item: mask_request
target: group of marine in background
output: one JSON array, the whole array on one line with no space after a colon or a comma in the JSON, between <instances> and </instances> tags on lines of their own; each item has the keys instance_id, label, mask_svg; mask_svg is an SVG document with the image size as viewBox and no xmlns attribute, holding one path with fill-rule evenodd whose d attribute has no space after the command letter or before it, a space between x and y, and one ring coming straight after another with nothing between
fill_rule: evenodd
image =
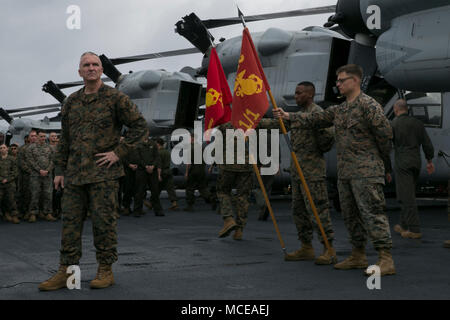
<instances>
[{"instance_id":1,"label":"group of marine in background","mask_svg":"<svg viewBox=\"0 0 450 320\"><path fill-rule=\"evenodd\" d=\"M53 156L57 150L58 136L56 132L50 132L47 142L47 135L44 131L31 130L24 140L24 144L20 147L14 143L8 147L3 139L4 135L0 135L0 177L1 181L0 190L1 212L2 210L4 220L17 224L22 220L33 223L38 219L53 221L60 219L61 213L61 191L53 188L54 169L53 160Z\"/></svg>"}]
</instances>

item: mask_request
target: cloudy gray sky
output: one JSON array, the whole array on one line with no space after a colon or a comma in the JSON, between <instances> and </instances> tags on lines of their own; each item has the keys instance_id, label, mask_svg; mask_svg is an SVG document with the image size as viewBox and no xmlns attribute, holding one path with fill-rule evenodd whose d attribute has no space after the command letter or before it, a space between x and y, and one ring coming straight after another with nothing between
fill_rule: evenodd
<instances>
[{"instance_id":1,"label":"cloudy gray sky","mask_svg":"<svg viewBox=\"0 0 450 320\"><path fill-rule=\"evenodd\" d=\"M110 0L3 0L0 12L0 42L2 46L0 64L0 107L11 109L21 107L56 103L55 99L41 90L42 85L49 80L56 82L66 82L80 80L77 73L79 57L82 52L91 51L106 55L111 58L186 48L193 46L188 41L174 32L174 24L188 13L195 12L201 19L220 18L236 16L235 0L130 0L126 1ZM236 0L245 15L276 12L336 4L337 0ZM146 69L165 69L169 71L177 71L187 65L198 67L201 62L201 54L167 58L117 66L121 72L136 71ZM273 26L289 30L298 30L311 25L323 25L329 14L315 16L280 19L254 23L248 25L251 32L263 31L269 27ZM69 30L65 24L71 15L65 12L70 5L78 5L81 11L81 30ZM229 38L241 35L242 27L238 25L210 30L216 40L222 37ZM63 91L67 95L77 89L67 89Z\"/></svg>"}]
</instances>

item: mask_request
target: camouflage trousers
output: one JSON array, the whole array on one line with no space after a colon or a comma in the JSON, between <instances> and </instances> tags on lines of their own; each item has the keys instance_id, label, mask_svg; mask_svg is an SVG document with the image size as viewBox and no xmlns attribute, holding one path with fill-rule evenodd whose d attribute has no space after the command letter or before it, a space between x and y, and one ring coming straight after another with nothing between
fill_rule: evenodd
<instances>
[{"instance_id":1,"label":"camouflage trousers","mask_svg":"<svg viewBox=\"0 0 450 320\"><path fill-rule=\"evenodd\" d=\"M0 187L0 203L4 203L5 205L6 212L10 213L10 214L13 218L14 216L18 217L19 215L16 204L15 197L15 193L16 189L15 184L14 182L10 182ZM5 214L5 212L2 213Z\"/></svg>"},{"instance_id":2,"label":"camouflage trousers","mask_svg":"<svg viewBox=\"0 0 450 320\"><path fill-rule=\"evenodd\" d=\"M235 187L238 193L234 197L236 207L237 215L235 220L239 227L243 229L247 222L247 217L249 206L249 198L252 187L252 176L253 172L243 172L220 170L217 182L217 196L219 201L221 214L223 219L234 216L233 211L233 201L232 188Z\"/></svg>"},{"instance_id":3,"label":"camouflage trousers","mask_svg":"<svg viewBox=\"0 0 450 320\"><path fill-rule=\"evenodd\" d=\"M208 202L213 201L213 196L208 188L207 179L204 169L200 170L195 169L189 172L186 184L186 201L188 205L193 205L195 202L195 190L198 189L201 196Z\"/></svg>"},{"instance_id":4,"label":"camouflage trousers","mask_svg":"<svg viewBox=\"0 0 450 320\"><path fill-rule=\"evenodd\" d=\"M36 215L39 213L40 201L42 198L42 213L45 215L52 213L52 201L53 185L51 176L30 176L30 182L29 187L31 194L31 198L29 208L30 214Z\"/></svg>"},{"instance_id":5,"label":"camouflage trousers","mask_svg":"<svg viewBox=\"0 0 450 320\"><path fill-rule=\"evenodd\" d=\"M19 205L19 209L22 215L26 216L29 212L30 198L30 190L29 186L30 182L30 174L26 173L21 170L22 171L19 171L18 187L19 199L18 203Z\"/></svg>"},{"instance_id":6,"label":"camouflage trousers","mask_svg":"<svg viewBox=\"0 0 450 320\"><path fill-rule=\"evenodd\" d=\"M159 184L159 194L160 194L162 190L166 190L168 194L169 200L172 202L177 201L177 198L173 180L173 177L171 173L167 174L168 173L162 173L161 176L162 180Z\"/></svg>"},{"instance_id":7,"label":"camouflage trousers","mask_svg":"<svg viewBox=\"0 0 450 320\"><path fill-rule=\"evenodd\" d=\"M82 241L81 237L83 229L83 225L88 209L91 214L94 240L94 245L97 251L96 256L98 263L109 265L117 261L117 228L116 215L118 210L117 199L119 185L117 180L112 180L78 186L70 184L65 186L62 203L63 228L60 255L60 264L67 265L78 265L82 254Z\"/></svg>"},{"instance_id":8,"label":"camouflage trousers","mask_svg":"<svg viewBox=\"0 0 450 320\"><path fill-rule=\"evenodd\" d=\"M338 188L341 208L344 221L350 237L350 241L355 248L361 248L366 246L368 235L371 239L375 249L392 249L392 242L388 219L385 213L385 200L383 190L383 186L384 178L360 178L362 179L342 180L338 180Z\"/></svg>"},{"instance_id":9,"label":"camouflage trousers","mask_svg":"<svg viewBox=\"0 0 450 320\"><path fill-rule=\"evenodd\" d=\"M311 243L313 236L313 229L318 233L320 241L324 244L324 241L311 207L305 191L300 179L296 177L292 179L292 205L293 217L298 233L299 240L303 243ZM331 243L334 238L334 234L331 221L329 209L329 204L327 188L327 183L323 179L318 181L311 181L307 182L308 187L316 208L321 223L328 241Z\"/></svg>"}]
</instances>

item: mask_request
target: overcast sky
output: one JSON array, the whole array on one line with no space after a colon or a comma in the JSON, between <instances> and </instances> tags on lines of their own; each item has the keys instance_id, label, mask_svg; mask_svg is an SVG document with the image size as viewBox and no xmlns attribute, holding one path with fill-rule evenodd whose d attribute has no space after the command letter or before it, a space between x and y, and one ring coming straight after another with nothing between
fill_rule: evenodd
<instances>
[{"instance_id":1,"label":"overcast sky","mask_svg":"<svg viewBox=\"0 0 450 320\"><path fill-rule=\"evenodd\" d=\"M55 99L41 90L42 85L49 80L59 83L81 80L77 72L80 53L91 51L113 58L193 47L188 41L174 32L175 23L184 16L194 11L201 19L233 17L237 15L235 0L129 0L125 1L111 0L2 0L0 14L0 42L2 46L0 64L0 107L11 109L22 107L56 103ZM238 0L239 7L245 15L259 14L292 10L337 4L335 0ZM199 67L201 62L201 53L179 57L165 58L117 66L121 72L126 73L130 70L137 71L147 69L165 69L169 71L178 71L185 66ZM263 31L271 26L291 30L300 30L309 25L323 25L330 14L313 16L278 19L248 24L251 32ZM81 29L68 30L66 23L71 15L65 12L70 5L78 5L81 11ZM214 29L210 31L217 40L222 37L229 38L241 35L242 25ZM67 96L76 89L63 90ZM35 119L43 117L34 115ZM0 124L7 124L2 120Z\"/></svg>"}]
</instances>

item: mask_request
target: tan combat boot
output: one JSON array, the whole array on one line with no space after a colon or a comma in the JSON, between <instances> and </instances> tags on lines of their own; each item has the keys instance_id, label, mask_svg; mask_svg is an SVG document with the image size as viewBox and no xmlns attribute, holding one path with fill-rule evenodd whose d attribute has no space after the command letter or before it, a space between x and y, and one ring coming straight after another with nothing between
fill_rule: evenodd
<instances>
[{"instance_id":1,"label":"tan combat boot","mask_svg":"<svg viewBox=\"0 0 450 320\"><path fill-rule=\"evenodd\" d=\"M366 268L368 267L368 263L364 248L353 248L352 250L352 254L347 258L343 261L334 265L334 268L342 270L355 269L361 269Z\"/></svg>"},{"instance_id":2,"label":"tan combat boot","mask_svg":"<svg viewBox=\"0 0 450 320\"><path fill-rule=\"evenodd\" d=\"M448 240L444 241L444 245L443 243L444 248L450 248L450 240Z\"/></svg>"},{"instance_id":3,"label":"tan combat boot","mask_svg":"<svg viewBox=\"0 0 450 320\"><path fill-rule=\"evenodd\" d=\"M236 228L235 232L233 236L233 239L236 240L242 240L243 235L243 231L242 228Z\"/></svg>"},{"instance_id":4,"label":"tan combat boot","mask_svg":"<svg viewBox=\"0 0 450 320\"><path fill-rule=\"evenodd\" d=\"M232 231L238 227L238 226L235 221L232 217L227 217L224 221L224 225L222 229L220 230L219 235L220 238L225 237L227 237Z\"/></svg>"},{"instance_id":5,"label":"tan combat boot","mask_svg":"<svg viewBox=\"0 0 450 320\"><path fill-rule=\"evenodd\" d=\"M294 252L285 254L285 261L298 261L309 260L313 260L315 259L315 255L314 250L311 243L304 243L306 244L302 244L302 247Z\"/></svg>"},{"instance_id":6,"label":"tan combat boot","mask_svg":"<svg viewBox=\"0 0 450 320\"><path fill-rule=\"evenodd\" d=\"M96 289L106 288L114 284L114 279L112 271L111 265L100 264L95 279L90 282L90 288L95 289Z\"/></svg>"},{"instance_id":7,"label":"tan combat boot","mask_svg":"<svg viewBox=\"0 0 450 320\"><path fill-rule=\"evenodd\" d=\"M60 265L59 269L56 274L49 279L41 283L38 287L40 291L51 291L56 290L67 287L67 280L70 275L66 273L68 265Z\"/></svg>"},{"instance_id":8,"label":"tan combat boot","mask_svg":"<svg viewBox=\"0 0 450 320\"><path fill-rule=\"evenodd\" d=\"M152 204L151 202L147 200L143 200L143 204L150 210L152 210Z\"/></svg>"},{"instance_id":9,"label":"tan combat boot","mask_svg":"<svg viewBox=\"0 0 450 320\"><path fill-rule=\"evenodd\" d=\"M53 222L58 220L56 219L49 213L49 215L48 213L45 217L45 220Z\"/></svg>"},{"instance_id":10,"label":"tan combat boot","mask_svg":"<svg viewBox=\"0 0 450 320\"><path fill-rule=\"evenodd\" d=\"M177 211L179 208L176 201L174 201L173 200L172 205L170 208L169 206L169 210Z\"/></svg>"},{"instance_id":11,"label":"tan combat boot","mask_svg":"<svg viewBox=\"0 0 450 320\"><path fill-rule=\"evenodd\" d=\"M16 216L12 216L14 217L11 217L11 222L15 224L19 224L20 223L20 219Z\"/></svg>"},{"instance_id":12,"label":"tan combat boot","mask_svg":"<svg viewBox=\"0 0 450 320\"><path fill-rule=\"evenodd\" d=\"M394 263L390 251L385 249L380 249L382 250L378 250L379 254L379 259L376 264L380 269L380 274L381 276L388 275L392 275L396 273ZM372 273L368 273L366 270L365 273L368 276L372 275Z\"/></svg>"},{"instance_id":13,"label":"tan combat boot","mask_svg":"<svg viewBox=\"0 0 450 320\"><path fill-rule=\"evenodd\" d=\"M32 223L36 222L36 216L32 214L31 214L28 219L28 222Z\"/></svg>"},{"instance_id":14,"label":"tan combat boot","mask_svg":"<svg viewBox=\"0 0 450 320\"><path fill-rule=\"evenodd\" d=\"M401 234L403 232L408 231L404 229L398 224L394 226L393 230L397 233Z\"/></svg>"},{"instance_id":15,"label":"tan combat boot","mask_svg":"<svg viewBox=\"0 0 450 320\"><path fill-rule=\"evenodd\" d=\"M315 261L315 264L320 265L325 265L336 264L337 262L337 258L335 249L330 245L330 249L329 251L325 245L324 248L324 253L318 257Z\"/></svg>"},{"instance_id":16,"label":"tan combat boot","mask_svg":"<svg viewBox=\"0 0 450 320\"><path fill-rule=\"evenodd\" d=\"M422 237L422 233L417 233L409 231L405 231L401 233L401 237L403 238L410 239L421 239Z\"/></svg>"}]
</instances>

